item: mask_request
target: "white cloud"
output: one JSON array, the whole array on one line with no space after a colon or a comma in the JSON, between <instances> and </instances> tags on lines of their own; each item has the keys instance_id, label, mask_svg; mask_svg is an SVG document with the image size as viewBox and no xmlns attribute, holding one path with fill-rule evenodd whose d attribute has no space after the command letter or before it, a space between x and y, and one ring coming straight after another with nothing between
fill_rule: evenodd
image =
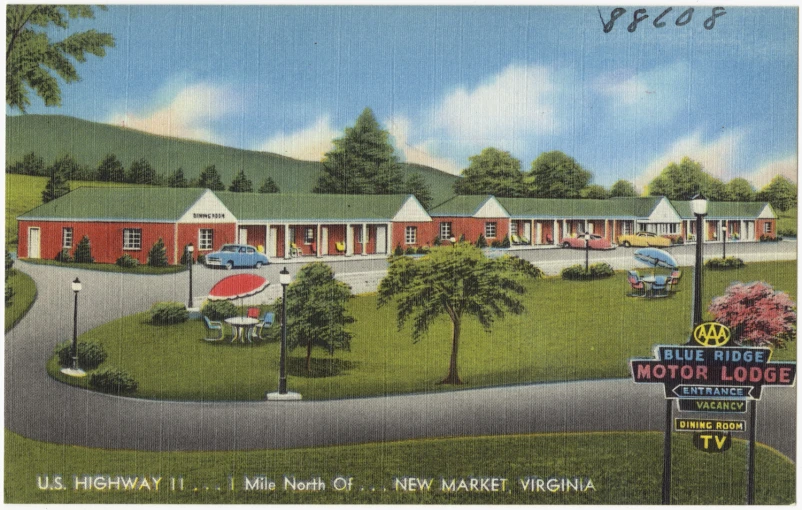
<instances>
[{"instance_id":1,"label":"white cloud","mask_svg":"<svg viewBox=\"0 0 802 510\"><path fill-rule=\"evenodd\" d=\"M222 143L222 139L212 130L212 122L230 113L238 108L239 100L230 87L201 82L184 85L175 92L170 85L158 95L166 95L170 98L165 105L146 109L141 113L126 111L112 115L109 122L115 124L159 135Z\"/></svg>"},{"instance_id":2,"label":"white cloud","mask_svg":"<svg viewBox=\"0 0 802 510\"><path fill-rule=\"evenodd\" d=\"M500 145L508 148L532 134L552 133L562 128L556 118L553 95L555 90L552 74L547 67L510 65L499 73L486 80L472 90L460 87L446 95L433 112L432 118L436 126L445 130L449 138L458 140L468 146Z\"/></svg>"},{"instance_id":3,"label":"white cloud","mask_svg":"<svg viewBox=\"0 0 802 510\"><path fill-rule=\"evenodd\" d=\"M324 114L311 125L298 131L287 134L283 133L276 134L261 144L258 150L267 151L302 160L320 161L324 155L333 147L332 140L342 135L341 131L335 130L331 125L330 117Z\"/></svg>"},{"instance_id":4,"label":"white cloud","mask_svg":"<svg viewBox=\"0 0 802 510\"><path fill-rule=\"evenodd\" d=\"M386 123L389 132L394 139L394 147L404 161L411 163L415 163L432 167L448 173L457 175L461 172L461 167L451 159L437 156L433 154L432 149L434 142L430 140L419 143L413 145L409 143L409 135L411 127L410 122L406 117L400 116L389 119Z\"/></svg>"},{"instance_id":5,"label":"white cloud","mask_svg":"<svg viewBox=\"0 0 802 510\"><path fill-rule=\"evenodd\" d=\"M704 141L700 130L676 141L661 155L655 158L647 166L645 171L635 179L635 187L641 190L645 188L649 182L659 175L666 166L673 162L679 163L683 157L688 157L702 164L705 172L726 182L736 176L733 172L738 151L738 147L742 144L746 133L742 130L734 129L722 133L717 139L710 141Z\"/></svg>"},{"instance_id":6,"label":"white cloud","mask_svg":"<svg viewBox=\"0 0 802 510\"><path fill-rule=\"evenodd\" d=\"M614 117L626 117L641 123L658 124L674 118L688 103L682 98L687 95L690 76L689 65L683 61L654 68L650 70L632 74L621 73L604 76L595 81L595 89L609 100L610 115Z\"/></svg>"},{"instance_id":7,"label":"white cloud","mask_svg":"<svg viewBox=\"0 0 802 510\"><path fill-rule=\"evenodd\" d=\"M787 178L793 182L797 182L798 166L798 159L796 155L792 155L783 159L772 161L763 165L755 171L743 176L759 190L767 185L776 175L781 175Z\"/></svg>"}]
</instances>

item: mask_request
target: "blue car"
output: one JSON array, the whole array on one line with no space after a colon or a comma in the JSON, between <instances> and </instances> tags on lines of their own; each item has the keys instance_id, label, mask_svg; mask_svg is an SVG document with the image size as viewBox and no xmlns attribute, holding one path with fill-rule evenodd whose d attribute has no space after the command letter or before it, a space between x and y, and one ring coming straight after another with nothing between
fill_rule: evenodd
<instances>
[{"instance_id":1,"label":"blue car","mask_svg":"<svg viewBox=\"0 0 802 510\"><path fill-rule=\"evenodd\" d=\"M259 268L270 263L268 257L264 254L260 252L254 247L249 245L233 244L225 244L220 249L205 256L205 265L208 267L224 267L231 270L235 267L252 267Z\"/></svg>"}]
</instances>

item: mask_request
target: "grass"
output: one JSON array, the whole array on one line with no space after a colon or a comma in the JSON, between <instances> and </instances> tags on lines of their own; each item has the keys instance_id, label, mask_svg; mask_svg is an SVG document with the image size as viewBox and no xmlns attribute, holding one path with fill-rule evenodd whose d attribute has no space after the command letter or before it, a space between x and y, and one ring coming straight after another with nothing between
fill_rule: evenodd
<instances>
[{"instance_id":1,"label":"grass","mask_svg":"<svg viewBox=\"0 0 802 510\"><path fill-rule=\"evenodd\" d=\"M778 232L783 232L790 231L797 232L798 209L795 207L785 211L777 211L778 217L777 226Z\"/></svg>"},{"instance_id":2,"label":"grass","mask_svg":"<svg viewBox=\"0 0 802 510\"><path fill-rule=\"evenodd\" d=\"M172 274L188 270L186 265L172 265L164 267L155 267L145 264L141 264L135 267L122 267L115 264L97 263L66 263L53 260L43 259L29 259L25 258L24 261L29 263L41 265L47 265L80 269L86 269L96 271L135 274L146 274L150 275L157 274Z\"/></svg>"},{"instance_id":3,"label":"grass","mask_svg":"<svg viewBox=\"0 0 802 510\"><path fill-rule=\"evenodd\" d=\"M123 503L289 503L502 504L657 504L661 503L662 433L599 433L523 435L416 440L345 446L295 449L274 451L262 450L231 452L150 452L98 449L42 443L5 431L5 503L98 503L102 504ZM736 439L728 452L716 456L693 449L690 434L674 434L672 502L676 504L743 504L745 500L745 442ZM795 465L774 451L759 445L756 449L756 504L794 504ZM74 490L74 476L82 477L88 474L162 477L159 491ZM491 493L443 492L441 479L489 475L507 479L505 492ZM591 479L595 490L582 492L534 492L522 490L521 479L554 477ZM284 475L304 480L320 476L327 487L321 492L301 492L283 489ZM435 479L432 490L419 492L396 491L395 478L406 476ZM277 483L276 491L243 491L245 476L263 475ZM38 490L37 479L44 484L46 475L52 483L55 476L61 476L67 490ZM338 476L353 477L353 490L335 491L331 481ZM170 490L170 477L184 479L184 490Z\"/></svg>"},{"instance_id":4,"label":"grass","mask_svg":"<svg viewBox=\"0 0 802 510\"><path fill-rule=\"evenodd\" d=\"M7 282L14 291L14 295L9 306L5 306L5 327L4 331L8 332L11 329L24 317L35 301L37 294L37 289L35 283L31 277L21 271L12 269L8 276Z\"/></svg>"},{"instance_id":5,"label":"grass","mask_svg":"<svg viewBox=\"0 0 802 510\"><path fill-rule=\"evenodd\" d=\"M458 389L538 382L569 381L629 377L628 360L633 357L651 357L654 344L684 344L690 332L691 272L686 270L675 296L651 300L626 297L629 288L625 272L608 279L586 282L548 278L530 283L523 299L527 312L497 321L489 334L474 319L464 320L459 355L460 374L465 384ZM156 399L202 400L261 400L266 389L274 388L278 377L279 349L277 341L252 344L206 343L204 325L199 320L171 326L149 325L146 312L117 320L84 333L79 340L100 342L110 355L102 367L115 366L131 374L139 383L137 396ZM350 352L337 351L333 359L323 350L313 350L314 366L312 375L303 371L304 349L289 352L289 386L307 399L327 399L454 390L454 386L437 384L446 375L450 350L451 324L445 317L435 323L426 336L414 344L409 327L396 332L394 305L376 309L376 295L357 296L349 302L349 311L355 318ZM703 304L722 293L731 282L765 280L796 298L796 262L754 263L737 270L705 272ZM796 360L796 342L790 342L788 348L774 351L774 360ZM47 367L52 376L64 380L54 358Z\"/></svg>"}]
</instances>

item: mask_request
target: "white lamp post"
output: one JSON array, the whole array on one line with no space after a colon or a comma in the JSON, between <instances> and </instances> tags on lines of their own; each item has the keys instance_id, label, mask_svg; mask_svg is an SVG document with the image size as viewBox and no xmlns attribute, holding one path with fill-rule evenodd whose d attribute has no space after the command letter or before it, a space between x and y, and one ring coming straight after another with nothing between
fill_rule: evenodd
<instances>
[{"instance_id":1,"label":"white lamp post","mask_svg":"<svg viewBox=\"0 0 802 510\"><path fill-rule=\"evenodd\" d=\"M71 348L72 362L70 368L63 368L60 372L73 377L83 377L87 374L83 370L78 367L77 342L77 314L78 294L82 289L82 285L79 279L77 278L72 282L71 287L74 294L74 313L73 336Z\"/></svg>"}]
</instances>

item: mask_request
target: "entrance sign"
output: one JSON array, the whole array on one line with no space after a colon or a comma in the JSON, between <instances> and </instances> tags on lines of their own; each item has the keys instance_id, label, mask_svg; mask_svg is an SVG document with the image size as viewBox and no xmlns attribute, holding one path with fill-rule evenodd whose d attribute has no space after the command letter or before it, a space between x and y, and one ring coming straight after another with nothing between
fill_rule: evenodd
<instances>
[{"instance_id":1,"label":"entrance sign","mask_svg":"<svg viewBox=\"0 0 802 510\"><path fill-rule=\"evenodd\" d=\"M729 400L707 399L678 399L678 406L680 411L691 412L724 413L746 413L747 407L747 400Z\"/></svg>"}]
</instances>

